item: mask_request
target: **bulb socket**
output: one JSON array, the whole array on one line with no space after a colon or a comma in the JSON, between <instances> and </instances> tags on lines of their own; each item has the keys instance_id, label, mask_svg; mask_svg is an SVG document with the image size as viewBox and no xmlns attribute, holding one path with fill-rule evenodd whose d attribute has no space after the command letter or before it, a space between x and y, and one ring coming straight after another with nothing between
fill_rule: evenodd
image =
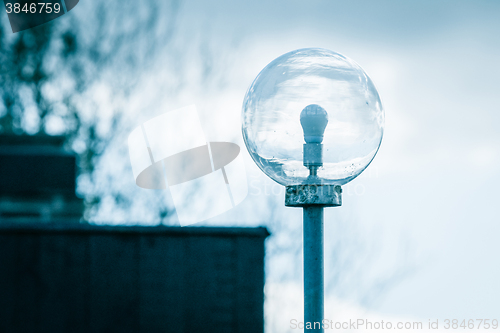
<instances>
[{"instance_id":1,"label":"bulb socket","mask_svg":"<svg viewBox=\"0 0 500 333\"><path fill-rule=\"evenodd\" d=\"M319 167L323 166L322 151L322 147L324 146L320 143L307 143L303 145L303 164L304 166L309 168L314 167Z\"/></svg>"}]
</instances>

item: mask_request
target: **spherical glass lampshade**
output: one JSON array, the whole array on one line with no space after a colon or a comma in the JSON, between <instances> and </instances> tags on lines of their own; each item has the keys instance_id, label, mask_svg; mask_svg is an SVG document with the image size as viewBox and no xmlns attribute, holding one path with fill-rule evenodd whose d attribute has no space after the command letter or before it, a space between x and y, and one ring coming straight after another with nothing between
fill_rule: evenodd
<instances>
[{"instance_id":1,"label":"spherical glass lampshade","mask_svg":"<svg viewBox=\"0 0 500 333\"><path fill-rule=\"evenodd\" d=\"M325 49L309 48L290 52L279 57L266 66L258 75L248 90L244 100L242 114L242 127L243 135L248 151L258 166L271 178L282 185L292 185L304 183L345 184L359 175L369 164L376 154L381 143L384 125L384 113L378 93L372 81L361 67L352 60L340 54ZM310 177L310 168L304 166L304 144L319 145L322 140L322 166L318 167L314 178Z\"/></svg>"}]
</instances>

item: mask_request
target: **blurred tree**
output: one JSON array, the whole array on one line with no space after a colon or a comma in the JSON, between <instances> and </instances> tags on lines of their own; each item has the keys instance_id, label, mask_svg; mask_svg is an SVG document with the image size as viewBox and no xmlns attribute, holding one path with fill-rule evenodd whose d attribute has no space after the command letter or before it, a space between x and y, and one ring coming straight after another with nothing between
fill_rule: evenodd
<instances>
[{"instance_id":1,"label":"blurred tree","mask_svg":"<svg viewBox=\"0 0 500 333\"><path fill-rule=\"evenodd\" d=\"M104 82L110 96L127 96L138 82L134 79L141 70L153 62L159 50L157 41L161 40L163 46L171 41L175 30L175 21L179 5L177 1L164 2L152 0L140 5L135 1L122 1L114 0L103 3L81 4L67 15L37 27L12 34L6 16L2 17L0 28L0 134L37 134L62 135L66 137L67 147L78 153L80 158L80 174L92 177L97 162L116 132L123 114L117 109L109 110L107 115L100 114L96 99L87 97L97 95ZM101 198L100 193L87 193L86 200L89 210L99 205ZM119 199L119 194L114 195Z\"/></svg>"},{"instance_id":2,"label":"blurred tree","mask_svg":"<svg viewBox=\"0 0 500 333\"><path fill-rule=\"evenodd\" d=\"M0 129L2 133L16 134L27 133L33 134L39 131L39 126L30 123L23 111L29 102L29 98L38 105L39 118L43 121L48 112L50 107L41 91L42 86L51 78L52 74L42 65L47 55L50 43L54 36L51 24L46 24L41 26L13 36L5 36L9 33L4 23L0 28L0 92L2 97L0 107Z\"/></svg>"}]
</instances>

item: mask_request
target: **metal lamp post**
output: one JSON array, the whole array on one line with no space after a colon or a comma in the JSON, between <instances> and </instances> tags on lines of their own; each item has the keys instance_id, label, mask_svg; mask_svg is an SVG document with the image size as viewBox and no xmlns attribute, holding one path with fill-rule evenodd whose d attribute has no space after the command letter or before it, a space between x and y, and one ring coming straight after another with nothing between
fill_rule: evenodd
<instances>
[{"instance_id":1,"label":"metal lamp post","mask_svg":"<svg viewBox=\"0 0 500 333\"><path fill-rule=\"evenodd\" d=\"M286 186L285 201L287 207L303 207L304 311L304 327L306 331L323 332L324 306L324 257L323 208L341 206L341 186L355 178L370 164L377 152L383 136L384 112L375 86L362 68L349 58L325 49L303 49L290 52L274 60L261 71L248 90L243 104L242 121L243 136L249 153L260 168L275 181Z\"/></svg>"},{"instance_id":2,"label":"metal lamp post","mask_svg":"<svg viewBox=\"0 0 500 333\"><path fill-rule=\"evenodd\" d=\"M285 205L291 207L303 207L303 257L304 263L303 267L304 273L304 323L311 323L314 330L314 323L322 323L324 316L324 262L323 207L341 206L341 188L337 185L322 185L317 175L317 169L323 166L323 134L328 122L328 114L321 106L312 104L303 109L300 116L300 121L304 131L303 160L303 165L309 169L309 175L305 184L295 185L290 185L286 187ZM322 332L321 326L317 331Z\"/></svg>"}]
</instances>

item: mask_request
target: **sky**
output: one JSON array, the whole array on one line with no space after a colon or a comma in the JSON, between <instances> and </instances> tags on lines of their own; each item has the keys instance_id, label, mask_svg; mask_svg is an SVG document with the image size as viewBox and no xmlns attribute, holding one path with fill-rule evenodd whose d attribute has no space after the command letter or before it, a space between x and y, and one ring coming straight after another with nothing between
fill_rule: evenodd
<instances>
[{"instance_id":1,"label":"sky","mask_svg":"<svg viewBox=\"0 0 500 333\"><path fill-rule=\"evenodd\" d=\"M227 70L232 89L226 89L221 97L219 114L211 115L226 131L208 130L210 136L239 136L238 122L244 93L258 72L276 57L295 49L307 47L322 47L341 53L355 60L367 71L379 91L386 114L385 133L380 151L364 174L344 187L344 207L327 210L325 217L326 229L333 228L337 220L351 219L361 233L375 237L379 255L376 261L380 271L393 266L399 251L408 251L407 263L411 271L370 307L378 313L427 319L440 318L493 318L500 312L500 285L500 269L497 260L500 249L497 199L500 180L500 107L497 100L500 90L500 1L258 1L247 2L225 1L187 1L181 7L181 19L194 31L201 28L210 33L210 40L223 52L230 52L233 58ZM215 220L228 221L238 216L238 209L258 205L263 197L246 199L242 206ZM293 223L300 223L300 212L281 207L276 209ZM246 166L250 176L266 184L248 158ZM284 199L278 188L273 195L277 207ZM256 223L266 215L262 213L248 218Z\"/></svg>"},{"instance_id":2,"label":"sky","mask_svg":"<svg viewBox=\"0 0 500 333\"><path fill-rule=\"evenodd\" d=\"M381 149L364 174L343 187L343 206L325 210L325 278L328 282L326 316L333 316L344 306L343 318L367 313L378 318L410 318L425 321L439 319L494 319L500 312L500 267L497 262L500 232L497 203L500 180L500 105L497 100L500 90L500 1L319 1L277 0L271 1L187 0L180 3L176 25L179 32L175 40L162 47L154 66L143 71L138 88L123 107L136 125L154 116L191 104L196 104L207 141L233 141L241 146L249 184L249 195L238 207L198 225L249 226L267 226L273 234L267 244L266 271L266 319L268 332L285 331L290 316L301 313L301 210L284 207L284 188L270 180L257 168L244 148L241 132L241 107L246 91L259 72L272 60L292 50L309 47L321 47L346 55L361 65L375 83L384 106L386 123ZM169 202L169 196L136 188L129 166L118 170L122 184L134 193L138 207L144 207L154 195ZM96 221L144 218L144 208L132 209L127 216L120 214L110 205L98 214ZM196 66L196 44L204 47L206 52L204 60L217 80L202 81ZM101 165L114 166L120 152L127 151L125 138L103 158ZM175 83L174 66L185 66L182 79L184 87L175 97L166 93ZM105 88L91 92L104 106L108 101ZM82 2L73 12L87 5Z\"/></svg>"}]
</instances>

